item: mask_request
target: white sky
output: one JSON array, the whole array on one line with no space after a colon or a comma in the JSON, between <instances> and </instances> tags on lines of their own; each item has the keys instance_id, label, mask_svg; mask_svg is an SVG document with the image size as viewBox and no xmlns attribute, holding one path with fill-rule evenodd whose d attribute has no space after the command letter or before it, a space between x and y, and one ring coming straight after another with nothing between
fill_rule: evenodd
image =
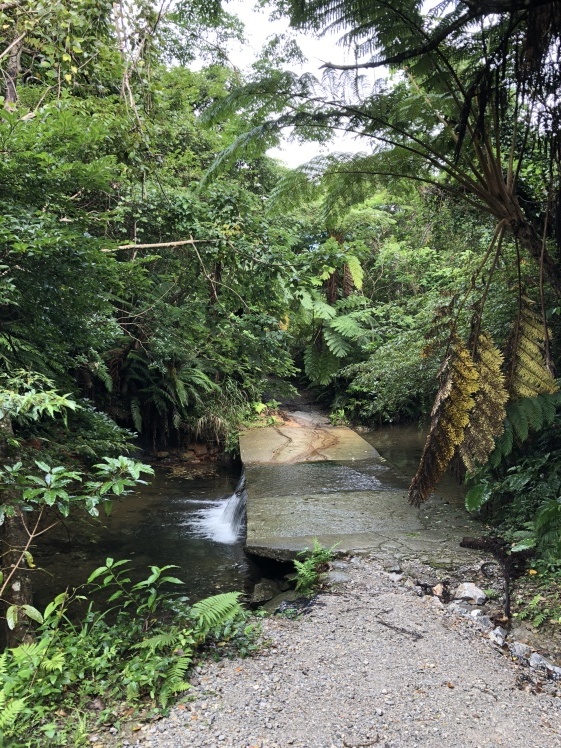
<instances>
[{"instance_id":1,"label":"white sky","mask_svg":"<svg viewBox=\"0 0 561 748\"><path fill-rule=\"evenodd\" d=\"M243 70L251 65L268 37L288 30L288 20L273 21L269 20L270 10L255 10L256 0L228 0L225 5L226 11L239 16L246 26L246 35L248 42L240 48L232 48L232 61ZM280 148L271 149L267 154L282 161L288 166L293 168L309 160L317 155L332 152L355 152L367 150L366 143L350 136L341 134L335 136L327 146L321 146L316 143L299 144L286 141ZM324 37L317 39L310 35L298 33L296 37L301 50L308 58L308 63L301 68L291 66L295 72L310 72L321 78L320 67L324 61L346 63L345 51L336 44L336 36Z\"/></svg>"}]
</instances>

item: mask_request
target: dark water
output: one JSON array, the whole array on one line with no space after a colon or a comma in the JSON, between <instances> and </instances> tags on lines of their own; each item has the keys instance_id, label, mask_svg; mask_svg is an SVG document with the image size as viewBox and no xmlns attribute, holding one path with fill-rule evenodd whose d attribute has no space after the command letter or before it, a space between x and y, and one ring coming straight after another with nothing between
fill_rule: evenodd
<instances>
[{"instance_id":1,"label":"dark water","mask_svg":"<svg viewBox=\"0 0 561 748\"><path fill-rule=\"evenodd\" d=\"M147 576L151 565L178 565L173 574L185 582L183 591L193 601L220 591L244 590L259 573L243 551L243 537L235 537L223 513L232 507L232 496L240 476L239 466L217 466L214 472L191 479L172 477L161 469L148 486L114 504L111 516L94 519L84 517L50 532L37 554L38 565L47 571L37 573L34 582L37 603L43 605L61 590L81 584L94 569L105 563L106 558L131 560L133 569L132 578L137 581Z\"/></svg>"},{"instance_id":2,"label":"dark water","mask_svg":"<svg viewBox=\"0 0 561 748\"><path fill-rule=\"evenodd\" d=\"M426 439L427 430L414 424L382 426L374 430L361 433L364 439L374 446L381 455L409 485L418 467ZM455 477L447 471L436 487L435 492L452 503L463 504L465 493L465 487L459 484Z\"/></svg>"},{"instance_id":3,"label":"dark water","mask_svg":"<svg viewBox=\"0 0 561 748\"><path fill-rule=\"evenodd\" d=\"M81 584L95 568L103 564L107 557L132 560L134 580L145 578L151 565L175 564L179 567L172 573L186 583L183 592L194 601L220 591L248 589L261 573L243 551L243 537L233 536L230 523L237 506L231 499L240 477L240 468L233 465L220 465L206 474L192 479L172 477L161 468L149 485L114 505L112 515L94 520L86 516L48 533L36 554L38 566L46 571L35 572L36 604L43 606L63 589ZM389 426L361 434L389 463L387 479L393 484L397 473L406 488L415 472L425 439L425 433L415 426ZM333 480L340 491L345 489L341 481L348 481L348 490L368 490L381 487L387 482L384 470L371 476L332 464L318 463L305 466L307 472L317 469L317 485L329 489ZM286 474L282 481L274 480L270 486L257 483L250 488L262 496L278 491L299 493L301 465L278 466ZM461 503L461 489L451 476L445 476L437 490L445 498ZM365 484L357 486L357 474ZM272 474L268 471L268 483Z\"/></svg>"}]
</instances>

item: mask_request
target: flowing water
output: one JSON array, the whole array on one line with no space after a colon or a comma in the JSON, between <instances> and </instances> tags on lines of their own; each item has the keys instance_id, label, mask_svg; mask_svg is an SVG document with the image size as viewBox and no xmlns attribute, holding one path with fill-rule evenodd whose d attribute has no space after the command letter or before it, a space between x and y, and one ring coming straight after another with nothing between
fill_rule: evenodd
<instances>
[{"instance_id":1,"label":"flowing water","mask_svg":"<svg viewBox=\"0 0 561 748\"><path fill-rule=\"evenodd\" d=\"M194 600L222 591L247 588L260 573L243 551L244 485L240 480L240 468L232 465L220 466L210 469L207 474L192 478L174 477L159 468L150 484L115 504L111 516L95 519L84 517L48 533L37 554L37 562L46 572L37 572L34 582L37 604L43 605L64 588L82 583L95 568L103 564L107 557L131 560L133 580L139 580L146 576L151 565L175 564L179 567L172 573L185 582L184 593Z\"/></svg>"},{"instance_id":2,"label":"flowing water","mask_svg":"<svg viewBox=\"0 0 561 748\"><path fill-rule=\"evenodd\" d=\"M244 533L245 485L238 466L217 465L206 474L191 478L173 477L160 468L149 485L114 505L112 515L94 520L86 517L48 533L36 556L38 565L47 571L37 571L34 583L37 605L44 605L65 587L78 585L108 557L131 560L134 579L138 580L147 575L149 565L177 564L174 574L185 582L184 592L193 600L221 591L249 588L260 575L259 570L243 551ZM414 426L389 426L361 434L373 445L407 483L414 474L425 439L424 432ZM329 463L317 463L304 469L318 472L314 479L320 490L334 490L333 482L346 481L343 490L371 490L380 476L366 476L348 469L342 470ZM297 494L302 466L282 466L285 472L284 489ZM440 494L461 503L461 489L447 476L438 488ZM253 490L267 493L267 485L255 485ZM279 483L275 478L275 491Z\"/></svg>"}]
</instances>

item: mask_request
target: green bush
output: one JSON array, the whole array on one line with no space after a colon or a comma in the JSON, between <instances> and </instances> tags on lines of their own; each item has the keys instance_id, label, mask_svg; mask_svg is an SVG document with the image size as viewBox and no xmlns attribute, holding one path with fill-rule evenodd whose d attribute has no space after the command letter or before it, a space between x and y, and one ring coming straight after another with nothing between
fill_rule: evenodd
<instances>
[{"instance_id":1,"label":"green bush","mask_svg":"<svg viewBox=\"0 0 561 748\"><path fill-rule=\"evenodd\" d=\"M163 591L165 587L182 583L168 573L173 566L152 567L149 577L135 584L130 581L128 561L109 560L91 574L86 585L72 593L62 593L36 618L40 624L36 641L6 650L0 657L0 746L35 748L87 744L87 732L99 725L117 723L124 704L164 713L175 697L189 689L188 672L194 658L200 656L205 646L224 651L225 645L239 638L238 653L245 654L255 647L257 629L239 603L240 593L233 592L216 595L189 606L183 597ZM89 601L86 613L80 622L74 623L69 616L69 607L78 600ZM95 593L103 593L107 607L100 609L91 598ZM72 720L65 719L71 713Z\"/></svg>"},{"instance_id":2,"label":"green bush","mask_svg":"<svg viewBox=\"0 0 561 748\"><path fill-rule=\"evenodd\" d=\"M466 497L467 510L483 510L498 526L499 532L511 543L513 552L532 551L535 557L533 565L541 571L553 571L561 567L561 456L558 447L561 436L561 414L559 411L550 424L523 441L519 438L513 442L512 450L497 466L487 465L473 480L473 484Z\"/></svg>"}]
</instances>

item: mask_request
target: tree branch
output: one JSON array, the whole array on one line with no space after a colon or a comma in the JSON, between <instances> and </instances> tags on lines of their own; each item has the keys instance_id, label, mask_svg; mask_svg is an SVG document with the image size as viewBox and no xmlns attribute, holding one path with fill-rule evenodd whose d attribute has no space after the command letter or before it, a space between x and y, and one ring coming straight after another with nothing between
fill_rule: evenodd
<instances>
[{"instance_id":1,"label":"tree branch","mask_svg":"<svg viewBox=\"0 0 561 748\"><path fill-rule=\"evenodd\" d=\"M189 245L194 245L198 243L211 243L221 241L217 239L197 240L191 239L183 240L171 242L152 243L142 244L132 244L120 245L115 248L105 248L100 251L105 252L112 252L120 250L135 249L143 249L156 248L171 247Z\"/></svg>"}]
</instances>

